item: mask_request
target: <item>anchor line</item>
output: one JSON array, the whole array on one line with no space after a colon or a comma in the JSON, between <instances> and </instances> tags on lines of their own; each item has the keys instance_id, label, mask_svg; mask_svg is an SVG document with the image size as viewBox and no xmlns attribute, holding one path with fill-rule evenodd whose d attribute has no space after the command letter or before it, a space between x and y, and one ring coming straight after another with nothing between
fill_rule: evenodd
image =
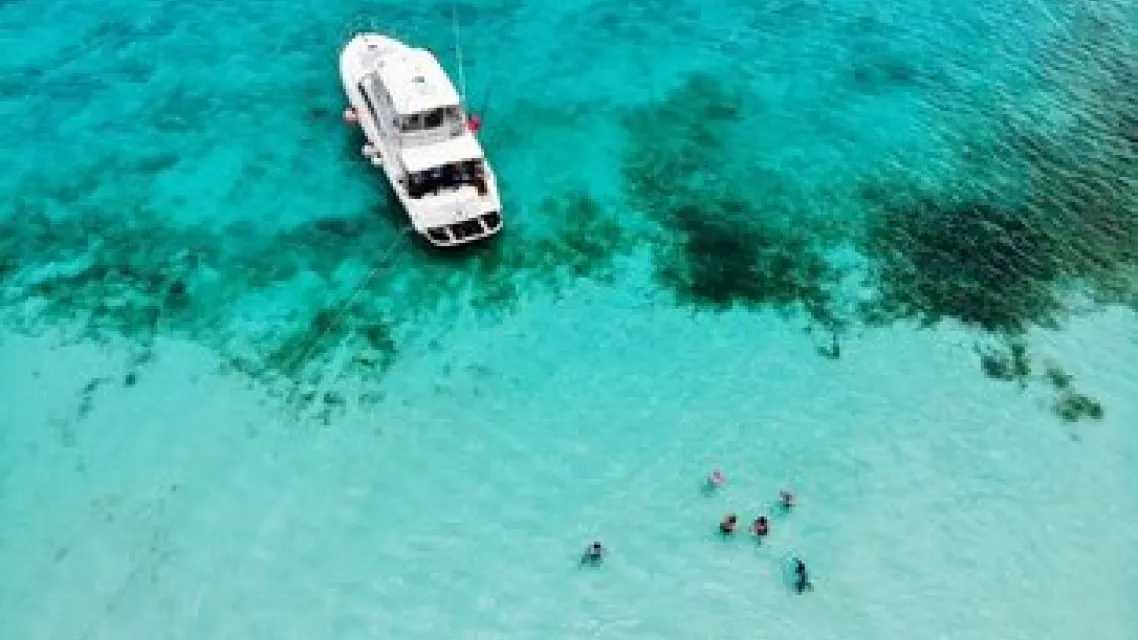
<instances>
[{"instance_id":1,"label":"anchor line","mask_svg":"<svg viewBox=\"0 0 1138 640\"><path fill-rule=\"evenodd\" d=\"M355 286L353 291L338 308L332 322L328 323L327 328L322 330L312 337L294 357L288 360L285 369L304 362L315 350L323 338L335 328L347 313L359 294L363 292L379 272L390 265L386 264L388 259L400 242L404 240L408 231L413 228L409 225L400 229L397 235L378 262L364 278ZM295 386L289 394L290 403L297 392Z\"/></svg>"}]
</instances>

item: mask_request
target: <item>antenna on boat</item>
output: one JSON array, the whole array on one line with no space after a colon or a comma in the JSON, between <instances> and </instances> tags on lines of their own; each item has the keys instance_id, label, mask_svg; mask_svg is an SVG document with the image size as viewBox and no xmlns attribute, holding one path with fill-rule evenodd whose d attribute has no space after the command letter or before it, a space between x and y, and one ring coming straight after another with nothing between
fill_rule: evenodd
<instances>
[{"instance_id":1,"label":"antenna on boat","mask_svg":"<svg viewBox=\"0 0 1138 640\"><path fill-rule=\"evenodd\" d=\"M466 88L462 50L459 24L457 6L457 2L452 0L451 4L452 12L452 23L455 41L458 69L460 89L460 100L464 105L466 102Z\"/></svg>"},{"instance_id":2,"label":"antenna on boat","mask_svg":"<svg viewBox=\"0 0 1138 640\"><path fill-rule=\"evenodd\" d=\"M492 84L487 86L480 108L477 112L480 118L484 119L486 113L488 109L489 102L492 91L494 85Z\"/></svg>"}]
</instances>

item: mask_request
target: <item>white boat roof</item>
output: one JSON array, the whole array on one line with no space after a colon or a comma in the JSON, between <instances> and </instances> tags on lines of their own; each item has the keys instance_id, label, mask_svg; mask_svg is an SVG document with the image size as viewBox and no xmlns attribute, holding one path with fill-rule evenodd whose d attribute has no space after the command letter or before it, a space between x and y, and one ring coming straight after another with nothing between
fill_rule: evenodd
<instances>
[{"instance_id":1,"label":"white boat roof","mask_svg":"<svg viewBox=\"0 0 1138 640\"><path fill-rule=\"evenodd\" d=\"M392 99L394 110L401 115L409 115L424 112L443 107L457 106L460 101L457 91L434 55L423 49L406 48L381 57L377 61L375 67L381 81Z\"/></svg>"},{"instance_id":2,"label":"white boat roof","mask_svg":"<svg viewBox=\"0 0 1138 640\"><path fill-rule=\"evenodd\" d=\"M405 147L400 150L401 159L404 166L409 172L418 172L447 164L465 161L482 159L484 155L481 146L473 135L467 134L428 144Z\"/></svg>"}]
</instances>

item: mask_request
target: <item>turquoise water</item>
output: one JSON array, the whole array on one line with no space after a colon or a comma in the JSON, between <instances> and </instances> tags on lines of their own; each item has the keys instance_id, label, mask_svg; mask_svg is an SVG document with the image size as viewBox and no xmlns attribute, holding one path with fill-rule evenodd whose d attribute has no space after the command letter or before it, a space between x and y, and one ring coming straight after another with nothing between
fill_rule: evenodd
<instances>
[{"instance_id":1,"label":"turquoise water","mask_svg":"<svg viewBox=\"0 0 1138 640\"><path fill-rule=\"evenodd\" d=\"M726 638L1137 638L1138 387L1138 14L1124 2L655 2L277 3L44 0L0 3L0 311L0 634L11 638ZM452 9L460 22L470 105L484 116L483 142L502 181L506 230L493 243L441 254L401 233L406 222L341 119L337 49L355 29L376 28L434 48L454 71ZM718 536L723 513L766 514L784 486L801 502L790 514L774 514L768 540ZM808 563L815 590L797 596L787 576L792 557ZM609 548L602 566L580 566L581 550L596 538ZM718 467L729 483L710 495L701 484Z\"/></svg>"}]
</instances>

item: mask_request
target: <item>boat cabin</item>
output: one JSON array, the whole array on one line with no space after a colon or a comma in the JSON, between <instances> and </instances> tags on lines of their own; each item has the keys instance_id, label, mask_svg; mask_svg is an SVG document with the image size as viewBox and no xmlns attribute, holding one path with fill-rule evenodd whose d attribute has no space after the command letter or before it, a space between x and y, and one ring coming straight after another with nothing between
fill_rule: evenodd
<instances>
[{"instance_id":1,"label":"boat cabin","mask_svg":"<svg viewBox=\"0 0 1138 640\"><path fill-rule=\"evenodd\" d=\"M487 190L485 162L481 148L472 135L461 135L438 142L404 147L399 150L399 160L406 173L405 185L411 198L416 198L456 190L468 185L473 186L480 195L485 195Z\"/></svg>"},{"instance_id":2,"label":"boat cabin","mask_svg":"<svg viewBox=\"0 0 1138 640\"><path fill-rule=\"evenodd\" d=\"M430 52L420 49L409 49L381 57L375 62L375 70L360 83L361 92L374 120L403 139L414 142L438 140L462 134L466 128L465 115L458 93L437 60Z\"/></svg>"}]
</instances>

